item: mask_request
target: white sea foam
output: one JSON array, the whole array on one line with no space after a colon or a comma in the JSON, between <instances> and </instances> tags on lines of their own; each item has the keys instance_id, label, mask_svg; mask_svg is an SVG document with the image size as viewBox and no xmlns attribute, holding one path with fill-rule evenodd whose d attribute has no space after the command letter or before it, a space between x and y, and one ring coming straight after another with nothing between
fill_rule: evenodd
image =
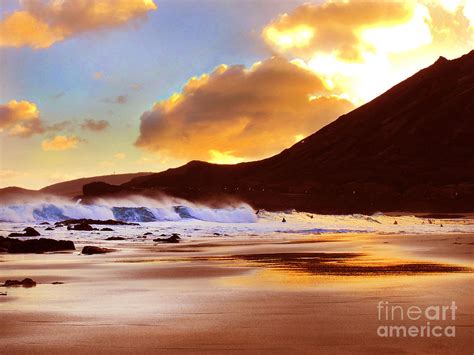
<instances>
[{"instance_id":1,"label":"white sea foam","mask_svg":"<svg viewBox=\"0 0 474 355\"><path fill-rule=\"evenodd\" d=\"M141 229L153 229L169 232L175 232L193 236L205 235L232 236L263 236L293 234L348 233L368 232L373 233L459 233L474 232L474 223L472 219L453 219L433 220L411 216L394 217L378 213L370 216L358 214L348 215L322 215L293 211L279 212L255 211L247 204L235 204L217 208L191 203L185 200L170 198L153 199L140 196L132 196L125 199L98 199L92 204L85 204L65 199L55 198L5 205L0 205L0 229L6 232L11 230L10 225L16 230L22 225L46 222L52 223L63 220L84 218L104 220L109 219L141 223L132 231L124 227L123 234L135 233Z\"/></svg>"},{"instance_id":2,"label":"white sea foam","mask_svg":"<svg viewBox=\"0 0 474 355\"><path fill-rule=\"evenodd\" d=\"M93 204L81 204L58 198L47 202L33 201L28 203L4 205L0 205L0 221L7 222L56 222L67 219L79 219L83 218L104 220L113 219L130 222L180 221L186 219L192 219L212 222L229 223L252 223L257 222L257 217L251 207L245 204L215 208L191 203L186 201L174 199L164 199L158 200L137 196L133 196L126 199L99 199Z\"/></svg>"}]
</instances>

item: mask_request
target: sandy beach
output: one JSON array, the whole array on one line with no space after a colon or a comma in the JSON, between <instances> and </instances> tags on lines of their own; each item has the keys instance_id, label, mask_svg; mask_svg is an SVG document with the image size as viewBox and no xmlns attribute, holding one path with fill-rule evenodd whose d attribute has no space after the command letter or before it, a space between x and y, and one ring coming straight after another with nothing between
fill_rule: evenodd
<instances>
[{"instance_id":1,"label":"sandy beach","mask_svg":"<svg viewBox=\"0 0 474 355\"><path fill-rule=\"evenodd\" d=\"M0 353L122 353L191 352L214 353L242 351L249 353L273 352L280 353L381 353L473 353L473 269L474 234L398 235L369 234L290 235L270 237L221 239L209 237L171 245L138 244L127 241L102 241L100 245L119 250L110 254L86 256L78 252L83 245L77 244L77 252L42 254L0 255L0 281L30 277L39 283L33 288L1 288L8 295L0 297ZM385 322L378 320L377 304L381 301L408 306L425 306L457 303L456 319L447 323L456 327L455 337L378 337L377 328ZM398 324L407 324L406 319Z\"/></svg>"}]
</instances>

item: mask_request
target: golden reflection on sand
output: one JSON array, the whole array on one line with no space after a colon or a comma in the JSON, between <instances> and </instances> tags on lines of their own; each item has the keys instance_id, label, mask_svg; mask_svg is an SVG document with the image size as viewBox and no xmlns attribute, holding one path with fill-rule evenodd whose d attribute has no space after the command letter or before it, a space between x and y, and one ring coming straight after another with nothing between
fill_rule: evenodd
<instances>
[{"instance_id":1,"label":"golden reflection on sand","mask_svg":"<svg viewBox=\"0 0 474 355\"><path fill-rule=\"evenodd\" d=\"M196 240L189 240L173 246L137 244L122 242L106 244L120 251L103 255L83 256L78 251L70 253L14 255L1 255L0 281L30 277L39 283L34 288L4 288L7 296L0 296L0 353L24 353L34 348L37 353L91 353L95 352L154 353L158 351L219 351L238 350L252 352L270 351L311 353L318 352L347 353L353 351L373 353L382 349L398 353L404 350L427 353L437 348L446 353L458 352L472 344L473 235L351 235L278 236L253 240L248 238ZM435 339L381 339L376 336L376 303L381 300L411 304L444 304L455 300L461 311L456 321L458 328L455 344Z\"/></svg>"}]
</instances>

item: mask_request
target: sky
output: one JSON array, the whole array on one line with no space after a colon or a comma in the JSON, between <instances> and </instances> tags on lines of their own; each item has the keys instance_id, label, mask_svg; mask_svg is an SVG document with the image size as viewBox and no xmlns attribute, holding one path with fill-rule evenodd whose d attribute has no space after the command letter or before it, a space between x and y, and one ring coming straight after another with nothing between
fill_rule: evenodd
<instances>
[{"instance_id":1,"label":"sky","mask_svg":"<svg viewBox=\"0 0 474 355\"><path fill-rule=\"evenodd\" d=\"M371 100L402 80L434 62L440 56L454 59L474 48L474 0L362 1L190 0L1 0L0 5L0 187L15 186L37 189L57 182L83 177L120 173L158 171L181 165L193 159L219 163L233 163L264 158L277 153L316 131L345 113Z\"/></svg>"}]
</instances>

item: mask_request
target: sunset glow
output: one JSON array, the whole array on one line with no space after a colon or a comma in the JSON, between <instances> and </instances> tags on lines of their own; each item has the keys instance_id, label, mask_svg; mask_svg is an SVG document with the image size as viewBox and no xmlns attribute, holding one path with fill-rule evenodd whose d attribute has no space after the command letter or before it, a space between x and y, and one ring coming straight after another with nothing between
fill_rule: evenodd
<instances>
[{"instance_id":1,"label":"sunset glow","mask_svg":"<svg viewBox=\"0 0 474 355\"><path fill-rule=\"evenodd\" d=\"M18 185L38 188L60 180L66 170L71 177L142 171L160 171L194 159L227 164L266 158L287 148L358 106L364 104L442 56L453 59L474 48L474 0L344 1L281 2L263 1L258 9L250 3L203 1L199 7L187 2L148 0L20 1L8 0L3 7L0 22L1 87L0 94L0 142L3 155L0 160L0 186Z\"/></svg>"},{"instance_id":2,"label":"sunset glow","mask_svg":"<svg viewBox=\"0 0 474 355\"><path fill-rule=\"evenodd\" d=\"M264 34L269 41L274 42L278 46L283 49L302 47L306 46L313 37L314 35L314 29L310 27L304 25L300 25L290 30L284 31L279 31L278 29L271 27L265 30Z\"/></svg>"},{"instance_id":3,"label":"sunset glow","mask_svg":"<svg viewBox=\"0 0 474 355\"><path fill-rule=\"evenodd\" d=\"M474 239L474 0L0 0L0 354L207 354L426 354L437 352L459 354L472 350Z\"/></svg>"}]
</instances>

